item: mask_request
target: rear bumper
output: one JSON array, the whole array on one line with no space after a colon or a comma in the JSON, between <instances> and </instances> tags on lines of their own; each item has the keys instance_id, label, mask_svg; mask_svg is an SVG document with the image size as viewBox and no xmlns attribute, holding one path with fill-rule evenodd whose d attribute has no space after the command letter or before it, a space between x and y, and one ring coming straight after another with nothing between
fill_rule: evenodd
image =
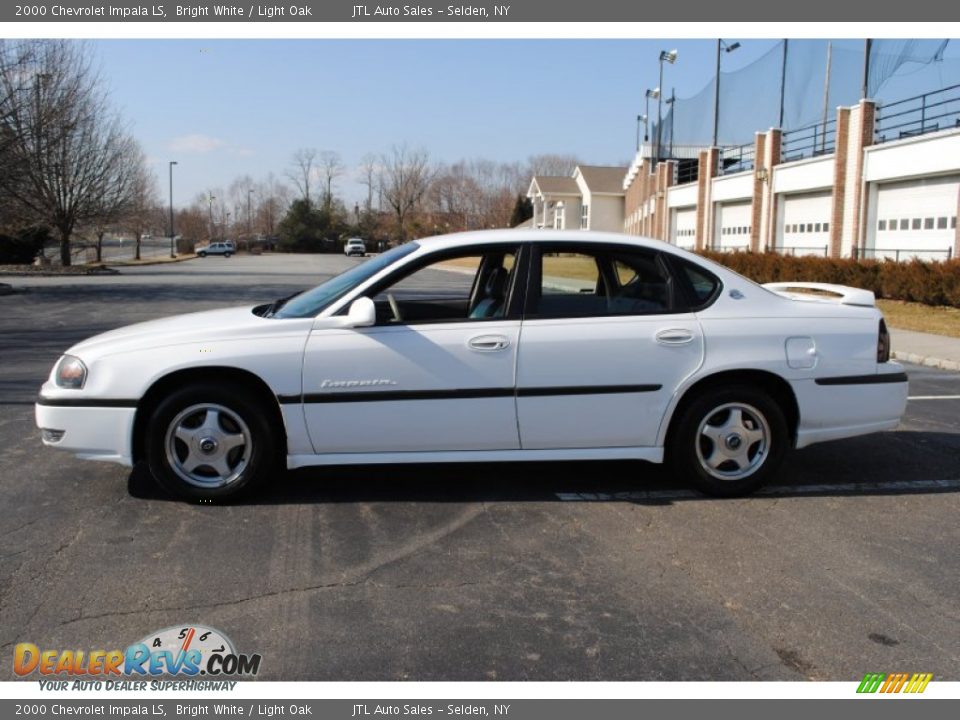
<instances>
[{"instance_id":1,"label":"rear bumper","mask_svg":"<svg viewBox=\"0 0 960 720\"><path fill-rule=\"evenodd\" d=\"M906 408L908 393L908 381L900 366L889 362L878 375L842 377L792 382L798 403L800 417L796 446L802 448L819 442L857 436L897 428Z\"/></svg>"},{"instance_id":2,"label":"rear bumper","mask_svg":"<svg viewBox=\"0 0 960 720\"><path fill-rule=\"evenodd\" d=\"M80 458L113 462L132 467L131 449L135 407L60 406L44 404L42 398L35 406L35 417L37 425L44 433L43 443L47 446L72 452Z\"/></svg>"}]
</instances>

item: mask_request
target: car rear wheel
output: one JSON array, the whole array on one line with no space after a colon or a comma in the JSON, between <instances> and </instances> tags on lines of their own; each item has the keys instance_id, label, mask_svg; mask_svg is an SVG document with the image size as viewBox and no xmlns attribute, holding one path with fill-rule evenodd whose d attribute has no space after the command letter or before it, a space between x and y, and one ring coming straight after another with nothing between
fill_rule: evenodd
<instances>
[{"instance_id":1,"label":"car rear wheel","mask_svg":"<svg viewBox=\"0 0 960 720\"><path fill-rule=\"evenodd\" d=\"M720 497L733 497L750 493L771 479L782 462L788 448L789 434L784 414L774 400L766 393L748 386L733 386L710 389L683 409L668 449L670 466L674 471L707 494Z\"/></svg>"},{"instance_id":2,"label":"car rear wheel","mask_svg":"<svg viewBox=\"0 0 960 720\"><path fill-rule=\"evenodd\" d=\"M232 253L230 252L225 252L224 255L225 258L227 258L231 257Z\"/></svg>"},{"instance_id":3,"label":"car rear wheel","mask_svg":"<svg viewBox=\"0 0 960 720\"><path fill-rule=\"evenodd\" d=\"M268 415L259 404L236 389L223 386L189 385L169 396L158 405L150 418L147 443L147 459L151 473L160 485L170 493L182 498L195 501L225 500L247 491L266 480L277 468L276 438L268 420Z\"/></svg>"}]
</instances>

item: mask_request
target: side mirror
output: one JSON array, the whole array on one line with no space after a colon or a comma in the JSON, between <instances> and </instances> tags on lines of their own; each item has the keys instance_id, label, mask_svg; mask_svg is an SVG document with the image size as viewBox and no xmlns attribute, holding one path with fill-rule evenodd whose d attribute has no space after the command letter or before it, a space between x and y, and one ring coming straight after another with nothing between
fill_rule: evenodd
<instances>
[{"instance_id":1,"label":"side mirror","mask_svg":"<svg viewBox=\"0 0 960 720\"><path fill-rule=\"evenodd\" d=\"M361 297L352 302L349 308L345 323L347 327L369 327L375 325L376 321L376 311L374 301L367 297Z\"/></svg>"}]
</instances>

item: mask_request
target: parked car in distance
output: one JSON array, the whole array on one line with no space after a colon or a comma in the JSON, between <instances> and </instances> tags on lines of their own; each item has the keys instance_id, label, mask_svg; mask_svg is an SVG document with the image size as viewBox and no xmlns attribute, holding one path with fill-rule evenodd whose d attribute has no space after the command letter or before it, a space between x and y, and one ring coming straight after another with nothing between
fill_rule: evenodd
<instances>
[{"instance_id":1,"label":"parked car in distance","mask_svg":"<svg viewBox=\"0 0 960 720\"><path fill-rule=\"evenodd\" d=\"M196 254L200 257L205 257L208 255L221 255L224 257L229 257L236 252L232 242L227 241L225 242L216 242L196 248Z\"/></svg>"},{"instance_id":2,"label":"parked car in distance","mask_svg":"<svg viewBox=\"0 0 960 720\"><path fill-rule=\"evenodd\" d=\"M367 251L364 240L360 238L349 238L344 245L344 254L348 256L356 255L365 256Z\"/></svg>"},{"instance_id":3,"label":"parked car in distance","mask_svg":"<svg viewBox=\"0 0 960 720\"><path fill-rule=\"evenodd\" d=\"M632 459L668 463L676 476L715 496L742 496L770 480L793 448L895 428L906 408L908 380L902 366L890 360L890 338L871 292L834 285L792 282L761 286L714 262L659 241L606 233L515 230L465 233L404 243L302 293L271 303L201 312L138 324L97 335L66 350L43 385L34 411L44 444L86 457L131 465L143 459L158 482L176 495L196 501L221 500L274 478L276 469L335 464L481 461Z\"/></svg>"}]
</instances>

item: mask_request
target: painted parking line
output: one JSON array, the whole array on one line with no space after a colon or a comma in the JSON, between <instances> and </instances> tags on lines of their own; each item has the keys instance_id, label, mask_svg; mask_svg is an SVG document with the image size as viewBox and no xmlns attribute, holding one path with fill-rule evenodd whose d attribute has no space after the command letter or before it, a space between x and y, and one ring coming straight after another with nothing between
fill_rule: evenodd
<instances>
[{"instance_id":1,"label":"painted parking line","mask_svg":"<svg viewBox=\"0 0 960 720\"><path fill-rule=\"evenodd\" d=\"M934 395L930 396L908 396L908 400L956 400L960 399L960 395Z\"/></svg>"},{"instance_id":2,"label":"painted parking line","mask_svg":"<svg viewBox=\"0 0 960 720\"><path fill-rule=\"evenodd\" d=\"M949 479L945 480L862 482L775 486L767 486L756 491L752 496L786 496L811 494L870 494L888 492L908 492L942 490L960 490L960 479ZM631 491L612 493L554 493L559 500L580 502L603 501L662 500L704 498L702 494L686 489Z\"/></svg>"}]
</instances>

